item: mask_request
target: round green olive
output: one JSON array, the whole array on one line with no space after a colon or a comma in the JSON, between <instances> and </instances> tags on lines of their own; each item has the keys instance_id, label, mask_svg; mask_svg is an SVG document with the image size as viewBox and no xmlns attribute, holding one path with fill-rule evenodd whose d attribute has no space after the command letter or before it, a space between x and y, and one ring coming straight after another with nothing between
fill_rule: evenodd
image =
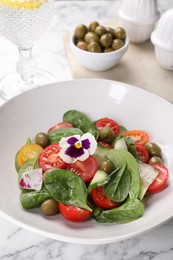
<instances>
[{"instance_id":1,"label":"round green olive","mask_svg":"<svg viewBox=\"0 0 173 260\"><path fill-rule=\"evenodd\" d=\"M87 43L83 41L79 41L76 46L81 49L87 51L88 51L88 44Z\"/></svg>"},{"instance_id":2,"label":"round green olive","mask_svg":"<svg viewBox=\"0 0 173 260\"><path fill-rule=\"evenodd\" d=\"M107 32L106 28L103 26L100 25L96 27L95 32L98 36L101 36Z\"/></svg>"},{"instance_id":3,"label":"round green olive","mask_svg":"<svg viewBox=\"0 0 173 260\"><path fill-rule=\"evenodd\" d=\"M102 164L100 165L100 169L104 171L109 174L113 171L115 167L114 166L110 161L106 161L102 162Z\"/></svg>"},{"instance_id":4,"label":"round green olive","mask_svg":"<svg viewBox=\"0 0 173 260\"><path fill-rule=\"evenodd\" d=\"M42 203L40 209L41 209L41 213L44 215L49 216L55 215L58 211L58 202L52 198L50 198L48 199L43 202Z\"/></svg>"},{"instance_id":5,"label":"round green olive","mask_svg":"<svg viewBox=\"0 0 173 260\"><path fill-rule=\"evenodd\" d=\"M120 39L114 39L112 43L112 48L115 50L117 50L121 48L124 44L124 42Z\"/></svg>"},{"instance_id":6,"label":"round green olive","mask_svg":"<svg viewBox=\"0 0 173 260\"><path fill-rule=\"evenodd\" d=\"M161 158L157 156L153 156L149 159L148 163L151 164L163 164L163 162Z\"/></svg>"},{"instance_id":7,"label":"round green olive","mask_svg":"<svg viewBox=\"0 0 173 260\"><path fill-rule=\"evenodd\" d=\"M86 33L84 38L85 42L89 44L89 43L94 42L99 42L99 38L97 34L93 32L89 32L87 33Z\"/></svg>"},{"instance_id":8,"label":"round green olive","mask_svg":"<svg viewBox=\"0 0 173 260\"><path fill-rule=\"evenodd\" d=\"M89 26L89 31L90 31L94 32L97 26L99 26L99 23L96 21L94 21L90 23Z\"/></svg>"},{"instance_id":9,"label":"round green olive","mask_svg":"<svg viewBox=\"0 0 173 260\"><path fill-rule=\"evenodd\" d=\"M108 47L103 50L104 53L109 52L111 52L115 50L111 47Z\"/></svg>"},{"instance_id":10,"label":"round green olive","mask_svg":"<svg viewBox=\"0 0 173 260\"><path fill-rule=\"evenodd\" d=\"M110 34L112 33L107 33L103 34L100 38L100 44L104 47L110 47L112 43L113 39L112 35Z\"/></svg>"},{"instance_id":11,"label":"round green olive","mask_svg":"<svg viewBox=\"0 0 173 260\"><path fill-rule=\"evenodd\" d=\"M107 27L106 29L109 34L110 32L113 37L114 39L114 29L111 27Z\"/></svg>"},{"instance_id":12,"label":"round green olive","mask_svg":"<svg viewBox=\"0 0 173 260\"><path fill-rule=\"evenodd\" d=\"M112 143L114 141L115 137L114 131L110 128L110 127L106 126L100 129L99 130L99 137L100 141L102 141L108 143Z\"/></svg>"},{"instance_id":13,"label":"round green olive","mask_svg":"<svg viewBox=\"0 0 173 260\"><path fill-rule=\"evenodd\" d=\"M118 39L124 40L126 36L126 32L125 32L124 28L120 27L118 27L114 29L114 37Z\"/></svg>"},{"instance_id":14,"label":"round green olive","mask_svg":"<svg viewBox=\"0 0 173 260\"><path fill-rule=\"evenodd\" d=\"M101 51L101 47L99 43L97 42L90 42L92 43L88 44L88 51L98 53L102 52Z\"/></svg>"},{"instance_id":15,"label":"round green olive","mask_svg":"<svg viewBox=\"0 0 173 260\"><path fill-rule=\"evenodd\" d=\"M39 145L44 148L50 144L49 138L47 134L43 132L38 133L35 137L35 143Z\"/></svg>"},{"instance_id":16,"label":"round green olive","mask_svg":"<svg viewBox=\"0 0 173 260\"><path fill-rule=\"evenodd\" d=\"M75 29L74 34L75 37L80 39L84 38L84 37L88 30L86 25L82 24L78 25Z\"/></svg>"},{"instance_id":17,"label":"round green olive","mask_svg":"<svg viewBox=\"0 0 173 260\"><path fill-rule=\"evenodd\" d=\"M145 144L145 146L147 149L149 153L150 157L155 156L161 157L161 148L155 143L149 142Z\"/></svg>"}]
</instances>

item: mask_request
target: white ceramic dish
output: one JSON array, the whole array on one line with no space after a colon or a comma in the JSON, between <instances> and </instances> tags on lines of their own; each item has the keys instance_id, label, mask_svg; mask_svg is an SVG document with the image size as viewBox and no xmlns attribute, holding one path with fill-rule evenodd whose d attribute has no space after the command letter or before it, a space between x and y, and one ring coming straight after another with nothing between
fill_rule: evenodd
<instances>
[{"instance_id":1,"label":"white ceramic dish","mask_svg":"<svg viewBox=\"0 0 173 260\"><path fill-rule=\"evenodd\" d=\"M111 52L103 53L95 53L87 51L85 51L77 47L74 43L74 38L72 35L70 38L70 46L71 50L80 63L87 68L94 71L105 71L110 69L117 65L123 57L127 51L128 49L129 43L129 39L127 36L126 38L124 46L117 50Z\"/></svg>"},{"instance_id":2,"label":"white ceramic dish","mask_svg":"<svg viewBox=\"0 0 173 260\"><path fill-rule=\"evenodd\" d=\"M147 131L153 141L157 141L161 147L165 156L165 160L170 172L173 173L173 140L172 135L173 129L173 125L170 118L173 118L173 106L169 103L159 97L138 88L118 82L98 79L90 79L86 80L78 80L62 82L33 89L18 96L5 103L0 109L0 144L1 142L0 171L1 178L0 187L0 215L22 227L54 239L69 242L83 244L104 244L122 240L138 235L151 229L161 224L169 219L173 216L173 176L171 173L168 188L160 193L154 195L148 199L144 216L136 221L126 224L99 224L92 220L82 223L74 223L66 221L59 215L53 217L47 218L40 215L38 210L25 211L21 208L19 200L19 190L17 182L17 174L14 167L14 159L16 152L25 142L27 137L33 138L35 134L41 131L47 131L48 128L61 120L64 112L69 109L77 109L84 112L93 120L97 119L104 116L113 118L130 129L142 129Z\"/></svg>"}]
</instances>

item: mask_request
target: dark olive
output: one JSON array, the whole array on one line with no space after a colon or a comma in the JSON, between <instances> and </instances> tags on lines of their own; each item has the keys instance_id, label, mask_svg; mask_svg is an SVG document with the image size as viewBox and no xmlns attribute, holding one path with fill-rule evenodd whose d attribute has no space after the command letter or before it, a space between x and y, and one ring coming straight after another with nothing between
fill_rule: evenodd
<instances>
[{"instance_id":1,"label":"dark olive","mask_svg":"<svg viewBox=\"0 0 173 260\"><path fill-rule=\"evenodd\" d=\"M88 51L91 52L100 53L101 51L101 47L99 43L97 42L90 42L92 43L88 44Z\"/></svg>"},{"instance_id":2,"label":"dark olive","mask_svg":"<svg viewBox=\"0 0 173 260\"><path fill-rule=\"evenodd\" d=\"M41 213L44 215L49 216L55 215L58 211L58 202L52 198L50 198L48 199L43 202L42 203L40 209L41 209Z\"/></svg>"},{"instance_id":3,"label":"dark olive","mask_svg":"<svg viewBox=\"0 0 173 260\"><path fill-rule=\"evenodd\" d=\"M99 130L99 140L107 143L112 143L114 141L115 137L114 131L110 128L110 127L106 126L100 129Z\"/></svg>"},{"instance_id":4,"label":"dark olive","mask_svg":"<svg viewBox=\"0 0 173 260\"><path fill-rule=\"evenodd\" d=\"M161 158L157 156L153 156L149 159L148 163L151 164L163 164L163 162Z\"/></svg>"},{"instance_id":5,"label":"dark olive","mask_svg":"<svg viewBox=\"0 0 173 260\"><path fill-rule=\"evenodd\" d=\"M95 32L98 36L101 36L107 32L106 28L103 26L100 25L96 27Z\"/></svg>"},{"instance_id":6,"label":"dark olive","mask_svg":"<svg viewBox=\"0 0 173 260\"><path fill-rule=\"evenodd\" d=\"M106 161L102 162L102 163L100 167L100 169L104 171L109 174L113 171L115 167L114 166L110 161Z\"/></svg>"},{"instance_id":7,"label":"dark olive","mask_svg":"<svg viewBox=\"0 0 173 260\"><path fill-rule=\"evenodd\" d=\"M114 39L112 43L112 48L115 50L117 50L121 48L124 44L124 42L120 39Z\"/></svg>"},{"instance_id":8,"label":"dark olive","mask_svg":"<svg viewBox=\"0 0 173 260\"><path fill-rule=\"evenodd\" d=\"M84 38L84 37L88 30L86 25L82 24L78 25L75 29L74 34L75 37L80 39Z\"/></svg>"},{"instance_id":9,"label":"dark olive","mask_svg":"<svg viewBox=\"0 0 173 260\"><path fill-rule=\"evenodd\" d=\"M99 42L99 38L97 34L93 32L90 32L86 33L86 34L84 38L85 42L89 44L90 43L94 41L95 42Z\"/></svg>"},{"instance_id":10,"label":"dark olive","mask_svg":"<svg viewBox=\"0 0 173 260\"><path fill-rule=\"evenodd\" d=\"M145 146L147 149L149 153L150 157L155 156L161 157L161 148L155 143L149 142L145 144Z\"/></svg>"},{"instance_id":11,"label":"dark olive","mask_svg":"<svg viewBox=\"0 0 173 260\"><path fill-rule=\"evenodd\" d=\"M88 44L87 43L83 41L79 41L76 46L81 49L87 51L88 51Z\"/></svg>"},{"instance_id":12,"label":"dark olive","mask_svg":"<svg viewBox=\"0 0 173 260\"><path fill-rule=\"evenodd\" d=\"M47 134L43 132L38 133L35 137L35 143L39 145L44 148L50 144L49 138Z\"/></svg>"},{"instance_id":13,"label":"dark olive","mask_svg":"<svg viewBox=\"0 0 173 260\"><path fill-rule=\"evenodd\" d=\"M97 26L99 26L99 23L96 21L94 21L90 23L89 27L89 31L90 31L94 32Z\"/></svg>"},{"instance_id":14,"label":"dark olive","mask_svg":"<svg viewBox=\"0 0 173 260\"><path fill-rule=\"evenodd\" d=\"M116 27L118 28L114 29L114 37L118 39L124 40L126 36L126 32L125 32L124 28L120 27Z\"/></svg>"},{"instance_id":15,"label":"dark olive","mask_svg":"<svg viewBox=\"0 0 173 260\"><path fill-rule=\"evenodd\" d=\"M112 35L110 33L107 33L103 34L100 38L100 44L104 47L110 47L112 43L113 39Z\"/></svg>"}]
</instances>

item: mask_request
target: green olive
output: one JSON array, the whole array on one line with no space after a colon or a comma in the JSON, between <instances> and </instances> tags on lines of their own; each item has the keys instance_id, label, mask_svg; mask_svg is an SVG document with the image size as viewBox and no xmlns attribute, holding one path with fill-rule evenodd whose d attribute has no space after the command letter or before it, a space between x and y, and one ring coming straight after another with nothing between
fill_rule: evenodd
<instances>
[{"instance_id":1,"label":"green olive","mask_svg":"<svg viewBox=\"0 0 173 260\"><path fill-rule=\"evenodd\" d=\"M115 137L114 131L110 128L110 127L106 126L100 129L99 130L99 137L100 141L102 141L108 143L112 143L114 141Z\"/></svg>"},{"instance_id":2,"label":"green olive","mask_svg":"<svg viewBox=\"0 0 173 260\"><path fill-rule=\"evenodd\" d=\"M102 162L102 163L100 167L100 169L104 171L109 174L113 171L115 167L114 166L110 161L106 161Z\"/></svg>"},{"instance_id":3,"label":"green olive","mask_svg":"<svg viewBox=\"0 0 173 260\"><path fill-rule=\"evenodd\" d=\"M145 144L145 146L147 149L149 153L150 157L155 156L161 157L161 148L155 143L149 142Z\"/></svg>"},{"instance_id":4,"label":"green olive","mask_svg":"<svg viewBox=\"0 0 173 260\"><path fill-rule=\"evenodd\" d=\"M84 38L85 42L89 44L89 43L94 42L99 42L99 38L97 34L93 32L90 32L86 33L86 34Z\"/></svg>"},{"instance_id":5,"label":"green olive","mask_svg":"<svg viewBox=\"0 0 173 260\"><path fill-rule=\"evenodd\" d=\"M100 25L96 27L95 32L98 36L101 36L107 32L106 28L103 26Z\"/></svg>"},{"instance_id":6,"label":"green olive","mask_svg":"<svg viewBox=\"0 0 173 260\"><path fill-rule=\"evenodd\" d=\"M114 39L112 43L112 48L115 50L117 50L121 48L124 44L124 42L120 39Z\"/></svg>"},{"instance_id":7,"label":"green olive","mask_svg":"<svg viewBox=\"0 0 173 260\"><path fill-rule=\"evenodd\" d=\"M113 37L114 39L114 29L111 27L107 27L106 29L109 34L110 32Z\"/></svg>"},{"instance_id":8,"label":"green olive","mask_svg":"<svg viewBox=\"0 0 173 260\"><path fill-rule=\"evenodd\" d=\"M114 29L114 37L118 39L124 40L126 36L126 32L125 32L124 28L120 27L116 27L118 28Z\"/></svg>"},{"instance_id":9,"label":"green olive","mask_svg":"<svg viewBox=\"0 0 173 260\"><path fill-rule=\"evenodd\" d=\"M74 34L75 37L80 39L84 38L84 37L88 30L86 25L82 24L78 25L75 29Z\"/></svg>"},{"instance_id":10,"label":"green olive","mask_svg":"<svg viewBox=\"0 0 173 260\"><path fill-rule=\"evenodd\" d=\"M79 41L76 46L81 49L87 51L88 51L88 44L87 43L83 41Z\"/></svg>"},{"instance_id":11,"label":"green olive","mask_svg":"<svg viewBox=\"0 0 173 260\"><path fill-rule=\"evenodd\" d=\"M111 47L106 47L108 48L104 48L103 52L107 53L105 52L111 52L115 50Z\"/></svg>"},{"instance_id":12,"label":"green olive","mask_svg":"<svg viewBox=\"0 0 173 260\"><path fill-rule=\"evenodd\" d=\"M89 27L89 31L90 31L94 32L97 26L99 26L99 23L96 21L94 21L90 23Z\"/></svg>"},{"instance_id":13,"label":"green olive","mask_svg":"<svg viewBox=\"0 0 173 260\"><path fill-rule=\"evenodd\" d=\"M38 133L35 137L35 143L39 145L44 148L50 144L49 138L47 134L43 132Z\"/></svg>"},{"instance_id":14,"label":"green olive","mask_svg":"<svg viewBox=\"0 0 173 260\"><path fill-rule=\"evenodd\" d=\"M52 198L50 198L48 199L43 202L42 203L40 209L41 209L41 213L44 215L49 216L55 215L58 211L58 202Z\"/></svg>"},{"instance_id":15,"label":"green olive","mask_svg":"<svg viewBox=\"0 0 173 260\"><path fill-rule=\"evenodd\" d=\"M149 159L148 163L151 164L163 164L163 162L161 158L157 156L153 156Z\"/></svg>"},{"instance_id":16,"label":"green olive","mask_svg":"<svg viewBox=\"0 0 173 260\"><path fill-rule=\"evenodd\" d=\"M103 34L100 38L100 44L104 47L110 47L112 43L113 39L112 35L110 33L107 33Z\"/></svg>"},{"instance_id":17,"label":"green olive","mask_svg":"<svg viewBox=\"0 0 173 260\"><path fill-rule=\"evenodd\" d=\"M88 46L88 51L91 52L100 53L101 51L101 47L99 43L97 42L91 42Z\"/></svg>"}]
</instances>

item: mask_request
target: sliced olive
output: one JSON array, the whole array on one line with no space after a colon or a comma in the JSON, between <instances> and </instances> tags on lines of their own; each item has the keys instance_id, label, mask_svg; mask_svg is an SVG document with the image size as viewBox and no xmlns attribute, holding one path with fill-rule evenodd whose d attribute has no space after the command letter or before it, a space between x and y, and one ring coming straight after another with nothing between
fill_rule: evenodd
<instances>
[{"instance_id":1,"label":"sliced olive","mask_svg":"<svg viewBox=\"0 0 173 260\"><path fill-rule=\"evenodd\" d=\"M85 42L89 44L89 43L94 42L99 42L99 38L97 34L93 32L90 32L86 33L86 34L84 38Z\"/></svg>"},{"instance_id":2,"label":"sliced olive","mask_svg":"<svg viewBox=\"0 0 173 260\"><path fill-rule=\"evenodd\" d=\"M44 148L50 144L49 138L47 134L43 132L38 133L35 137L35 143L39 145Z\"/></svg>"},{"instance_id":3,"label":"sliced olive","mask_svg":"<svg viewBox=\"0 0 173 260\"><path fill-rule=\"evenodd\" d=\"M110 33L107 33L103 34L100 38L100 42L103 47L110 47L112 43L113 39L112 35Z\"/></svg>"},{"instance_id":4,"label":"sliced olive","mask_svg":"<svg viewBox=\"0 0 173 260\"><path fill-rule=\"evenodd\" d=\"M112 43L112 48L115 50L117 50L121 48L124 44L124 42L120 39L114 39Z\"/></svg>"},{"instance_id":5,"label":"sliced olive","mask_svg":"<svg viewBox=\"0 0 173 260\"><path fill-rule=\"evenodd\" d=\"M94 21L90 23L89 27L89 31L90 31L94 32L97 26L99 26L99 23L96 21Z\"/></svg>"},{"instance_id":6,"label":"sliced olive","mask_svg":"<svg viewBox=\"0 0 173 260\"><path fill-rule=\"evenodd\" d=\"M153 156L149 159L148 163L151 164L163 164L163 162L161 158L157 156Z\"/></svg>"},{"instance_id":7,"label":"sliced olive","mask_svg":"<svg viewBox=\"0 0 173 260\"><path fill-rule=\"evenodd\" d=\"M58 211L58 202L52 198L51 198L49 199L48 199L43 202L42 203L40 209L41 209L41 213L44 215L49 216L55 215Z\"/></svg>"},{"instance_id":8,"label":"sliced olive","mask_svg":"<svg viewBox=\"0 0 173 260\"><path fill-rule=\"evenodd\" d=\"M86 25L82 24L78 25L75 29L74 34L75 37L80 39L84 38L84 37L88 30Z\"/></svg>"},{"instance_id":9,"label":"sliced olive","mask_svg":"<svg viewBox=\"0 0 173 260\"><path fill-rule=\"evenodd\" d=\"M99 140L107 143L112 143L114 141L115 137L114 131L110 128L110 127L106 126L100 129L99 130Z\"/></svg>"},{"instance_id":10,"label":"sliced olive","mask_svg":"<svg viewBox=\"0 0 173 260\"><path fill-rule=\"evenodd\" d=\"M88 44L87 43L83 41L79 41L76 46L81 49L87 51L88 51Z\"/></svg>"},{"instance_id":11,"label":"sliced olive","mask_svg":"<svg viewBox=\"0 0 173 260\"><path fill-rule=\"evenodd\" d=\"M149 153L150 157L155 156L161 157L161 148L155 143L149 142L145 144L146 147Z\"/></svg>"},{"instance_id":12,"label":"sliced olive","mask_svg":"<svg viewBox=\"0 0 173 260\"><path fill-rule=\"evenodd\" d=\"M100 169L104 171L109 174L113 171L115 167L114 166L110 161L106 161L102 162L102 163L100 167Z\"/></svg>"},{"instance_id":13,"label":"sliced olive","mask_svg":"<svg viewBox=\"0 0 173 260\"><path fill-rule=\"evenodd\" d=\"M95 32L98 36L101 36L107 32L106 28L103 26L100 25L96 27Z\"/></svg>"},{"instance_id":14,"label":"sliced olive","mask_svg":"<svg viewBox=\"0 0 173 260\"><path fill-rule=\"evenodd\" d=\"M126 32L125 32L124 28L120 27L116 27L118 28L114 29L114 37L118 39L124 40L126 36Z\"/></svg>"},{"instance_id":15,"label":"sliced olive","mask_svg":"<svg viewBox=\"0 0 173 260\"><path fill-rule=\"evenodd\" d=\"M100 53L101 51L101 47L99 43L97 42L91 42L88 46L88 51L93 52Z\"/></svg>"}]
</instances>

